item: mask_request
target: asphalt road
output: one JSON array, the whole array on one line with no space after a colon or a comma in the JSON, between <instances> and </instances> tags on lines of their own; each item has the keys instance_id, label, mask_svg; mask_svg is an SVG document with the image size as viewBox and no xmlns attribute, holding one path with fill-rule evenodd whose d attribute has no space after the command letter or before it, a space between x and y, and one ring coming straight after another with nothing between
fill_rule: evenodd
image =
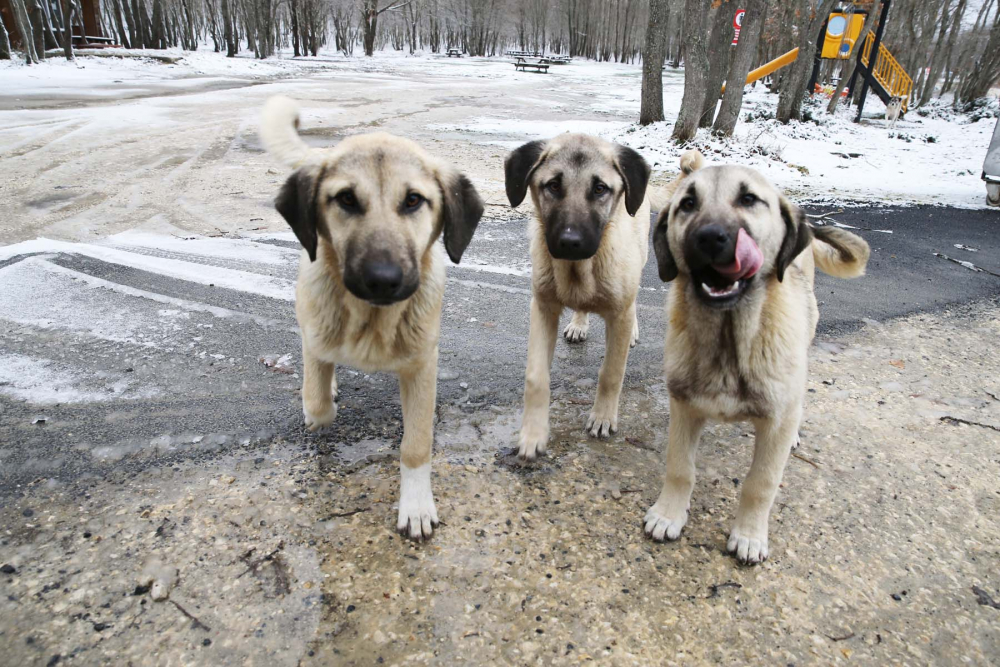
<instances>
[{"instance_id":1,"label":"asphalt road","mask_svg":"<svg viewBox=\"0 0 1000 667\"><path fill-rule=\"evenodd\" d=\"M355 443L370 438L397 440L402 426L395 378L339 368L340 410L335 426L316 436L303 430L298 394L299 347L290 297L298 248L291 235L247 240L199 239L158 244L155 239L113 237L99 245L63 244L41 254L38 247L0 261L0 496L17 493L20 486L41 477L66 481L121 474L184 457L201 457L275 441L301 444L337 458L340 443ZM919 207L902 209L851 208L833 217L868 239L873 251L866 278L848 282L819 275L820 337L834 337L861 327L866 320L881 320L1000 298L1000 278L935 257L935 251L1000 274L1000 212ZM485 221L461 266L451 267L442 324L439 400L472 412L493 405L516 405L520 399L528 326L529 281L524 220ZM662 356L662 308L666 291L651 260L645 268L639 314L641 343L631 352L625 384L635 387L659 378ZM590 340L579 346L559 342L553 374L554 385L595 381L603 352L603 323L593 317ZM289 368L269 368L260 359L292 355Z\"/></svg>"}]
</instances>

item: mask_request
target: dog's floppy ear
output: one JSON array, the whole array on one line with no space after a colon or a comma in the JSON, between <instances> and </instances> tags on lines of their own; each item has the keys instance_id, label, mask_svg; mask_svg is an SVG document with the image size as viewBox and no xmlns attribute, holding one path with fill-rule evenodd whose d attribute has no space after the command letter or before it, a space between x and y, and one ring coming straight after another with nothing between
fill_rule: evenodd
<instances>
[{"instance_id":1,"label":"dog's floppy ear","mask_svg":"<svg viewBox=\"0 0 1000 667\"><path fill-rule=\"evenodd\" d=\"M526 195L530 176L540 163L539 160L545 148L545 141L531 141L514 150L506 157L504 165L505 169L505 185L507 196L512 207L517 207L524 199Z\"/></svg>"},{"instance_id":2,"label":"dog's floppy ear","mask_svg":"<svg viewBox=\"0 0 1000 667\"><path fill-rule=\"evenodd\" d=\"M456 173L451 175L444 175L439 183L443 195L442 218L444 245L451 260L457 265L470 242L484 211L483 201L472 184L463 174Z\"/></svg>"},{"instance_id":3,"label":"dog's floppy ear","mask_svg":"<svg viewBox=\"0 0 1000 667\"><path fill-rule=\"evenodd\" d=\"M650 173L650 167L641 155L633 149L616 144L616 153L615 165L625 184L625 199L626 211L630 216L634 216L644 200Z\"/></svg>"},{"instance_id":4,"label":"dog's floppy ear","mask_svg":"<svg viewBox=\"0 0 1000 667\"><path fill-rule=\"evenodd\" d=\"M662 281L669 282L675 279L678 275L678 268L670 250L667 232L668 228L669 206L660 211L653 232L653 247L657 262L659 275Z\"/></svg>"},{"instance_id":5,"label":"dog's floppy ear","mask_svg":"<svg viewBox=\"0 0 1000 667\"><path fill-rule=\"evenodd\" d=\"M775 263L776 276L779 282L783 281L785 271L795 258L811 244L813 236L805 214L799 207L789 202L783 195L780 199L780 208L781 216L785 226L785 235L778 253Z\"/></svg>"},{"instance_id":6,"label":"dog's floppy ear","mask_svg":"<svg viewBox=\"0 0 1000 667\"><path fill-rule=\"evenodd\" d=\"M312 262L316 260L318 234L317 225L317 204L316 200L317 180L314 170L307 168L300 168L288 178L275 199L275 208L285 219L302 245L307 251Z\"/></svg>"}]
</instances>

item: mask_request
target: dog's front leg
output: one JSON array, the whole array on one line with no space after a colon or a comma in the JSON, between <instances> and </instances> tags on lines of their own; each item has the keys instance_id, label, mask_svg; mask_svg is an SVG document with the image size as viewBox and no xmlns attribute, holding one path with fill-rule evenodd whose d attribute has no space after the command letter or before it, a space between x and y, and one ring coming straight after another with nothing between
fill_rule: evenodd
<instances>
[{"instance_id":1,"label":"dog's front leg","mask_svg":"<svg viewBox=\"0 0 1000 667\"><path fill-rule=\"evenodd\" d=\"M586 429L593 437L607 437L618 431L618 407L628 354L632 342L636 316L635 312L636 306L634 302L626 309L607 319L606 344L605 357L599 373L598 387L596 400L587 422Z\"/></svg>"},{"instance_id":2,"label":"dog's front leg","mask_svg":"<svg viewBox=\"0 0 1000 667\"><path fill-rule=\"evenodd\" d=\"M671 396L670 406L667 449L665 455L665 471L662 488L658 500L647 512L644 521L645 533L658 541L677 539L687 521L691 495L695 480L695 455L701 431L707 420L685 403Z\"/></svg>"},{"instance_id":3,"label":"dog's front leg","mask_svg":"<svg viewBox=\"0 0 1000 667\"><path fill-rule=\"evenodd\" d=\"M314 431L329 425L335 420L337 410L334 401L336 390L336 384L334 374L334 364L324 361L311 352L303 338L303 377L302 394L303 410L306 426L309 430Z\"/></svg>"},{"instance_id":4,"label":"dog's front leg","mask_svg":"<svg viewBox=\"0 0 1000 667\"><path fill-rule=\"evenodd\" d=\"M727 550L735 555L740 562L750 564L760 563L768 557L768 517L789 455L796 441L799 422L800 409L796 409L778 419L755 419L756 438L752 464L743 486L736 518L727 543Z\"/></svg>"},{"instance_id":5,"label":"dog's front leg","mask_svg":"<svg viewBox=\"0 0 1000 667\"><path fill-rule=\"evenodd\" d=\"M401 446L400 467L401 473L399 506L397 528L402 534L416 540L429 538L438 522L438 518L431 487L431 459L436 398L436 382L438 353L436 348L421 365L401 372L399 376L404 428Z\"/></svg>"},{"instance_id":6,"label":"dog's front leg","mask_svg":"<svg viewBox=\"0 0 1000 667\"><path fill-rule=\"evenodd\" d=\"M549 433L550 371L558 329L558 322L562 308L534 297L531 302L530 325L524 395L524 410L519 440L518 457L529 462L545 452Z\"/></svg>"}]
</instances>

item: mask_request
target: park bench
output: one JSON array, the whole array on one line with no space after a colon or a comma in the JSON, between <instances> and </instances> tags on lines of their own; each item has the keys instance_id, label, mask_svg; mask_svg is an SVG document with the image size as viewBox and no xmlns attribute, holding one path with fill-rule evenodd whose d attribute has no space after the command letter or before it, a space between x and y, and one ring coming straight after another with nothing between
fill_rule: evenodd
<instances>
[{"instance_id":1,"label":"park bench","mask_svg":"<svg viewBox=\"0 0 1000 667\"><path fill-rule=\"evenodd\" d=\"M523 57L518 57L515 63L515 70L518 71L518 70L527 72L528 68L532 68L535 72L542 73L546 73L550 65L539 62L527 62Z\"/></svg>"}]
</instances>

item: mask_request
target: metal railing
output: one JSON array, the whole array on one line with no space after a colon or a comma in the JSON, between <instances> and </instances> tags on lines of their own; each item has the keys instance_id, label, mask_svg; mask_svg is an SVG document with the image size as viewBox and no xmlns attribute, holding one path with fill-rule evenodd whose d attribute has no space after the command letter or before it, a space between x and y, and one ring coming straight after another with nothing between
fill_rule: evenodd
<instances>
[{"instance_id":1,"label":"metal railing","mask_svg":"<svg viewBox=\"0 0 1000 667\"><path fill-rule=\"evenodd\" d=\"M874 77L891 96L897 96L902 98L902 110L904 114L908 109L908 105L913 83L912 79L884 45L880 43L878 55L874 66L871 70ZM865 42L862 57L862 62L865 66L869 66L871 52L876 37L873 32L869 32Z\"/></svg>"}]
</instances>

